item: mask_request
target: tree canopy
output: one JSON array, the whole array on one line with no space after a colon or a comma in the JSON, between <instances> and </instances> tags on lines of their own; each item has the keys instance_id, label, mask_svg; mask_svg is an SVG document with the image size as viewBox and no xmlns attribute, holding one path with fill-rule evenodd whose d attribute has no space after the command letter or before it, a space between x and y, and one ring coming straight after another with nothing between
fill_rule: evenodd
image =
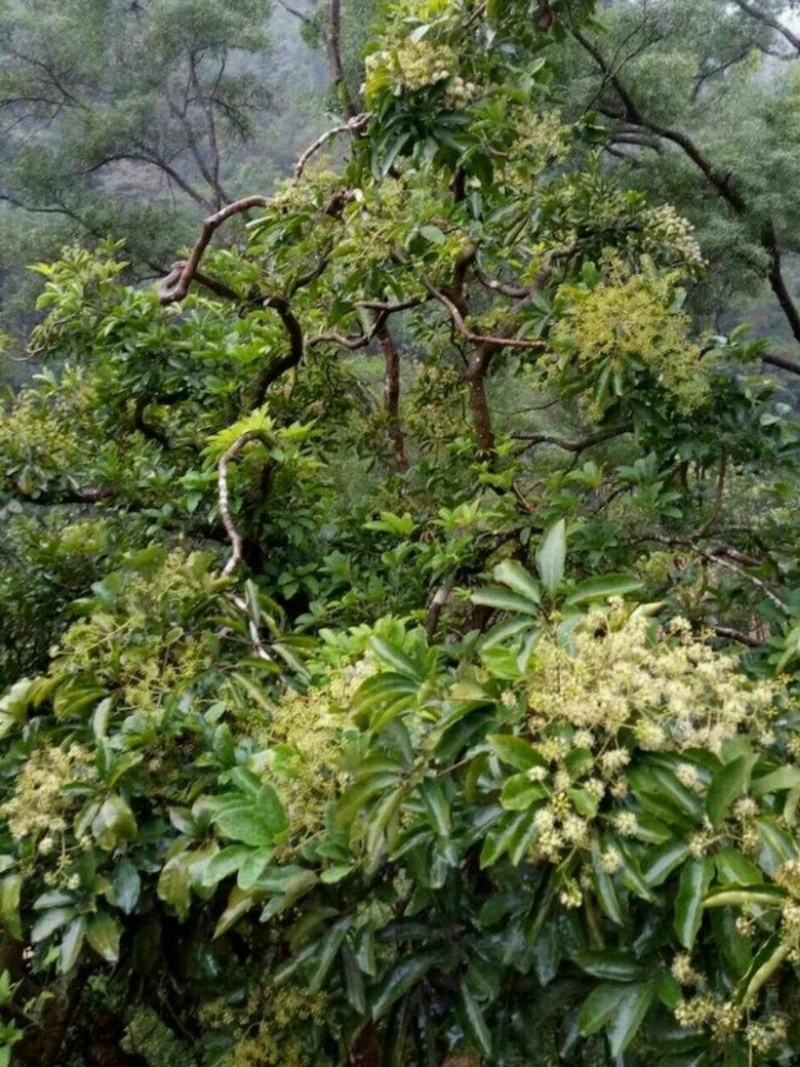
<instances>
[{"instance_id":1,"label":"tree canopy","mask_svg":"<svg viewBox=\"0 0 800 1067\"><path fill-rule=\"evenodd\" d=\"M284 1065L604 1064L727 1067L789 1063L798 1053L799 872L797 423L770 346L697 312L704 286L724 275L709 199L753 252L754 273L782 270L786 220L751 188L692 157L695 136L674 130L679 90L734 109L745 25L767 56L776 46L771 6L736 3L706 42L710 5L694 3L666 35L667 5L573 2L409 0L385 5L367 48L362 86L352 85L336 2L319 15L342 111L336 123L298 156L292 176L270 194L225 195L227 178L201 185L207 214L186 254L157 285L130 284L124 242L111 238L35 266L44 286L28 348L45 370L11 398L0 427L0 505L8 533L0 546L0 915L2 926L0 1062L21 1064ZM665 102L656 61L636 67L635 101L601 50L612 36L639 41L684 79ZM211 5L197 34L250 33L249 5ZM198 5L147 5L168 20ZM170 101L153 87L147 108Z\"/></svg>"}]
</instances>

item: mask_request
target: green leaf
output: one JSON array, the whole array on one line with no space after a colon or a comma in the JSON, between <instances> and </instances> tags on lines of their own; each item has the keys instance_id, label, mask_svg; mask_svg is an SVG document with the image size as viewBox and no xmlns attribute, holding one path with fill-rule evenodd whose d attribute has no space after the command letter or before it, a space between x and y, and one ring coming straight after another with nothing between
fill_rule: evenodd
<instances>
[{"instance_id":1,"label":"green leaf","mask_svg":"<svg viewBox=\"0 0 800 1067\"><path fill-rule=\"evenodd\" d=\"M594 989L585 1000L578 1013L577 1024L582 1035L589 1036L600 1031L614 1014L623 1000L630 992L630 986L626 984L617 984L606 982Z\"/></svg>"},{"instance_id":2,"label":"green leaf","mask_svg":"<svg viewBox=\"0 0 800 1067\"><path fill-rule=\"evenodd\" d=\"M504 784L500 797L500 801L505 810L518 811L524 811L537 801L542 799L546 795L546 791L542 785L531 781L526 774L519 773L511 776Z\"/></svg>"},{"instance_id":3,"label":"green leaf","mask_svg":"<svg viewBox=\"0 0 800 1067\"><path fill-rule=\"evenodd\" d=\"M220 917L214 930L213 939L220 937L238 922L256 903L256 895L251 892L244 892L235 886L230 895L225 909Z\"/></svg>"},{"instance_id":4,"label":"green leaf","mask_svg":"<svg viewBox=\"0 0 800 1067\"><path fill-rule=\"evenodd\" d=\"M85 924L85 918L82 916L75 919L67 928L60 949L59 966L63 974L70 972L77 963L84 942Z\"/></svg>"},{"instance_id":5,"label":"green leaf","mask_svg":"<svg viewBox=\"0 0 800 1067\"><path fill-rule=\"evenodd\" d=\"M22 939L22 927L19 909L21 893L24 879L22 874L15 872L4 877L0 883L0 916L11 936L17 939Z\"/></svg>"},{"instance_id":6,"label":"green leaf","mask_svg":"<svg viewBox=\"0 0 800 1067\"><path fill-rule=\"evenodd\" d=\"M138 830L135 818L128 804L119 796L114 795L107 798L102 804L91 825L91 831L100 848L106 851L113 851L121 841L130 842L137 836Z\"/></svg>"},{"instance_id":7,"label":"green leaf","mask_svg":"<svg viewBox=\"0 0 800 1067\"><path fill-rule=\"evenodd\" d=\"M470 599L475 604L513 613L520 612L524 614L534 616L538 614L539 608L535 603L515 593L499 589L476 589L471 595Z\"/></svg>"},{"instance_id":8,"label":"green leaf","mask_svg":"<svg viewBox=\"0 0 800 1067\"><path fill-rule=\"evenodd\" d=\"M387 663L400 673L414 680L420 685L425 681L425 675L415 663L400 649L396 646L376 636L372 636L369 643L380 659Z\"/></svg>"},{"instance_id":9,"label":"green leaf","mask_svg":"<svg viewBox=\"0 0 800 1067\"><path fill-rule=\"evenodd\" d=\"M420 786L420 792L432 825L439 836L445 837L450 834L452 826L449 805L445 796L441 783L433 779L427 779Z\"/></svg>"},{"instance_id":10,"label":"green leaf","mask_svg":"<svg viewBox=\"0 0 800 1067\"><path fill-rule=\"evenodd\" d=\"M543 585L552 596L563 582L566 557L566 522L562 519L551 528L545 535L536 555L536 563L538 572Z\"/></svg>"},{"instance_id":11,"label":"green leaf","mask_svg":"<svg viewBox=\"0 0 800 1067\"><path fill-rule=\"evenodd\" d=\"M683 863L690 853L689 846L680 840L673 840L665 843L647 852L641 866L642 874L650 888L660 886L672 872Z\"/></svg>"},{"instance_id":12,"label":"green leaf","mask_svg":"<svg viewBox=\"0 0 800 1067\"><path fill-rule=\"evenodd\" d=\"M489 734L487 739L496 755L505 763L521 771L526 771L535 767L548 768L547 762L535 748L525 739L508 734Z\"/></svg>"},{"instance_id":13,"label":"green leaf","mask_svg":"<svg viewBox=\"0 0 800 1067\"><path fill-rule=\"evenodd\" d=\"M348 917L336 923L328 932L322 941L316 970L311 979L309 987L312 992L316 992L321 989L352 924L352 919Z\"/></svg>"},{"instance_id":14,"label":"green leaf","mask_svg":"<svg viewBox=\"0 0 800 1067\"><path fill-rule=\"evenodd\" d=\"M714 857L719 879L725 884L734 884L738 886L745 886L763 883L763 877L762 873L755 863L734 847L727 847L716 852Z\"/></svg>"},{"instance_id":15,"label":"green leaf","mask_svg":"<svg viewBox=\"0 0 800 1067\"><path fill-rule=\"evenodd\" d=\"M541 599L539 587L532 575L520 564L513 560L504 560L493 569L493 576L499 583L508 587L521 596L527 602L539 606Z\"/></svg>"},{"instance_id":16,"label":"green leaf","mask_svg":"<svg viewBox=\"0 0 800 1067\"><path fill-rule=\"evenodd\" d=\"M86 926L86 938L90 945L106 962L115 963L119 960L119 951L121 930L119 924L109 915L102 912L89 917Z\"/></svg>"},{"instance_id":17,"label":"green leaf","mask_svg":"<svg viewBox=\"0 0 800 1067\"><path fill-rule=\"evenodd\" d=\"M141 878L138 870L129 860L123 859L118 865L114 874L113 883L116 905L124 914L128 915L132 914L138 902L141 890Z\"/></svg>"},{"instance_id":18,"label":"green leaf","mask_svg":"<svg viewBox=\"0 0 800 1067\"><path fill-rule=\"evenodd\" d=\"M281 803L276 793L270 786L264 785L260 789L257 797L252 800L243 798L241 802L227 807L217 813L212 819L223 836L256 847L272 845L277 835L287 828L288 822Z\"/></svg>"},{"instance_id":19,"label":"green leaf","mask_svg":"<svg viewBox=\"0 0 800 1067\"><path fill-rule=\"evenodd\" d=\"M707 858L698 858L688 862L682 870L675 907L675 931L681 944L687 949L691 950L702 922L703 901L707 894L713 873L713 861Z\"/></svg>"},{"instance_id":20,"label":"green leaf","mask_svg":"<svg viewBox=\"0 0 800 1067\"><path fill-rule=\"evenodd\" d=\"M328 868L323 871L320 876L320 880L324 885L337 884L343 880L351 874L355 868L350 865L341 865Z\"/></svg>"},{"instance_id":21,"label":"green leaf","mask_svg":"<svg viewBox=\"0 0 800 1067\"><path fill-rule=\"evenodd\" d=\"M654 998L655 990L651 984L641 984L629 988L625 996L621 998L606 1025L611 1054L615 1059L622 1056L635 1037Z\"/></svg>"},{"instance_id":22,"label":"green leaf","mask_svg":"<svg viewBox=\"0 0 800 1067\"><path fill-rule=\"evenodd\" d=\"M489 830L484 841L480 856L480 865L481 869L491 866L513 845L518 831L530 825L530 818L527 812L523 811L513 816L505 816L494 826Z\"/></svg>"},{"instance_id":23,"label":"green leaf","mask_svg":"<svg viewBox=\"0 0 800 1067\"><path fill-rule=\"evenodd\" d=\"M800 769L796 766L784 766L752 782L750 792L756 798L772 793L795 788L800 786Z\"/></svg>"},{"instance_id":24,"label":"green leaf","mask_svg":"<svg viewBox=\"0 0 800 1067\"><path fill-rule=\"evenodd\" d=\"M34 944L45 940L61 927L72 921L76 915L76 910L74 906L53 908L46 911L38 918L31 931L30 938Z\"/></svg>"},{"instance_id":25,"label":"green leaf","mask_svg":"<svg viewBox=\"0 0 800 1067\"><path fill-rule=\"evenodd\" d=\"M259 848L250 851L248 855L242 862L238 869L237 878L237 884L239 888L246 891L251 889L257 884L267 868L275 852L274 848Z\"/></svg>"},{"instance_id":26,"label":"green leaf","mask_svg":"<svg viewBox=\"0 0 800 1067\"><path fill-rule=\"evenodd\" d=\"M241 844L227 846L220 850L206 863L202 880L203 885L210 887L215 885L237 871L251 853L251 848Z\"/></svg>"},{"instance_id":27,"label":"green leaf","mask_svg":"<svg viewBox=\"0 0 800 1067\"><path fill-rule=\"evenodd\" d=\"M572 607L591 600L606 599L613 596L618 597L623 597L642 588L642 582L633 576L624 574L607 574L587 579L579 583L564 600L564 607Z\"/></svg>"},{"instance_id":28,"label":"green leaf","mask_svg":"<svg viewBox=\"0 0 800 1067\"><path fill-rule=\"evenodd\" d=\"M586 973L603 980L615 982L629 982L641 980L646 974L644 967L630 957L622 953L612 951L579 952L572 956L573 961Z\"/></svg>"},{"instance_id":29,"label":"green leaf","mask_svg":"<svg viewBox=\"0 0 800 1067\"><path fill-rule=\"evenodd\" d=\"M617 925L622 925L624 921L621 908L612 875L604 870L601 861L601 853L599 848L595 848L592 855L595 885L599 902L606 915Z\"/></svg>"},{"instance_id":30,"label":"green leaf","mask_svg":"<svg viewBox=\"0 0 800 1067\"><path fill-rule=\"evenodd\" d=\"M462 978L460 985L461 999L468 1032L483 1056L491 1062L492 1054L492 1045L491 1034L480 1007L469 988L467 981Z\"/></svg>"},{"instance_id":31,"label":"green leaf","mask_svg":"<svg viewBox=\"0 0 800 1067\"><path fill-rule=\"evenodd\" d=\"M156 889L158 897L174 909L180 918L185 918L189 912L191 895L190 890L190 878L188 868L189 857L185 853L181 853L167 862L160 874Z\"/></svg>"},{"instance_id":32,"label":"green leaf","mask_svg":"<svg viewBox=\"0 0 800 1067\"><path fill-rule=\"evenodd\" d=\"M396 788L403 778L394 773L377 773L358 782L344 793L336 807L336 819L341 824L348 825L362 810L366 802L378 793Z\"/></svg>"},{"instance_id":33,"label":"green leaf","mask_svg":"<svg viewBox=\"0 0 800 1067\"><path fill-rule=\"evenodd\" d=\"M403 961L392 970L383 981L381 989L372 1005L371 1012L373 1020L377 1021L385 1016L394 1003L409 992L424 976L431 969L443 961L439 952L428 952Z\"/></svg>"},{"instance_id":34,"label":"green leaf","mask_svg":"<svg viewBox=\"0 0 800 1067\"><path fill-rule=\"evenodd\" d=\"M797 858L797 847L791 835L770 818L765 817L755 819L755 824L762 846L759 856L759 865L773 877L785 862Z\"/></svg>"},{"instance_id":35,"label":"green leaf","mask_svg":"<svg viewBox=\"0 0 800 1067\"><path fill-rule=\"evenodd\" d=\"M755 757L744 755L722 766L715 773L706 798L706 809L713 826L718 827L728 815L735 800L743 794L747 789Z\"/></svg>"}]
</instances>

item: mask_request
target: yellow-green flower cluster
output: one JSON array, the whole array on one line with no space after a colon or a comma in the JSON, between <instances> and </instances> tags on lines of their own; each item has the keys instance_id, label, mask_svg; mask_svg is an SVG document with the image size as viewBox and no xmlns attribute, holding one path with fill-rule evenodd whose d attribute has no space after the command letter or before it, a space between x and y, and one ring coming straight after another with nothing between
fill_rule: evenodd
<instances>
[{"instance_id":1,"label":"yellow-green flower cluster","mask_svg":"<svg viewBox=\"0 0 800 1067\"><path fill-rule=\"evenodd\" d=\"M765 1053L785 1041L787 1033L786 1021L780 1016L773 1016L765 1021L748 1021L741 1005L708 993L701 993L677 1005L675 1012L676 1020L683 1028L695 1030L709 1029L715 1041L723 1044L742 1031L753 1053Z\"/></svg>"},{"instance_id":2,"label":"yellow-green flower cluster","mask_svg":"<svg viewBox=\"0 0 800 1067\"><path fill-rule=\"evenodd\" d=\"M327 1001L323 994L311 993L308 989L290 985L278 988L274 988L259 984L243 1007L232 1008L225 1002L213 1002L204 1011L205 1022L212 1027L222 1025L232 1028L236 1044L224 1060L225 1067L306 1067L315 1061L311 1054L306 1040L312 1027L322 1025L326 1019Z\"/></svg>"},{"instance_id":3,"label":"yellow-green flower cluster","mask_svg":"<svg viewBox=\"0 0 800 1067\"><path fill-rule=\"evenodd\" d=\"M419 40L408 37L392 48L374 53L367 58L365 94L368 102L382 89L389 88L395 96L418 91L448 81L449 106L464 106L474 91L474 86L464 81L458 73L458 56L448 45L435 44L424 38Z\"/></svg>"},{"instance_id":4,"label":"yellow-green flower cluster","mask_svg":"<svg viewBox=\"0 0 800 1067\"><path fill-rule=\"evenodd\" d=\"M341 753L340 736L349 721L345 713L357 688L376 669L370 659L364 659L337 673L327 686L312 689L305 693L287 692L275 706L270 721L258 738L265 747L257 769L277 791L295 833L302 835L315 832L323 826L328 803L334 798L342 783L340 767Z\"/></svg>"},{"instance_id":5,"label":"yellow-green flower cluster","mask_svg":"<svg viewBox=\"0 0 800 1067\"><path fill-rule=\"evenodd\" d=\"M731 1001L727 1001L711 994L704 993L683 1002L676 1007L675 1016L679 1025L687 1029L697 1029L708 1028L716 1041L723 1043L731 1038L740 1030L744 1016L743 1008Z\"/></svg>"},{"instance_id":6,"label":"yellow-green flower cluster","mask_svg":"<svg viewBox=\"0 0 800 1067\"><path fill-rule=\"evenodd\" d=\"M734 658L714 651L707 643L694 639L682 621L672 624L672 634L653 642L648 619L642 616L621 619L611 614L598 635L594 620L576 633L571 651L552 641L543 641L537 649L535 669L530 676L528 697L533 734L554 723L578 728L581 738L597 751L597 768L604 779L614 777L628 760L627 750L616 747L615 738L624 727L632 728L639 746L647 750L705 748L719 754L725 741L753 722L766 716L775 699L775 687L768 683L752 683L742 678ZM684 777L694 773L686 765Z\"/></svg>"},{"instance_id":7,"label":"yellow-green flower cluster","mask_svg":"<svg viewBox=\"0 0 800 1067\"><path fill-rule=\"evenodd\" d=\"M34 838L38 843L38 852L45 857L58 849L61 836L67 830L70 810L74 802L64 795L63 790L68 784L92 777L92 755L84 746L72 745L67 748L52 747L39 749L28 758L17 777L14 795L0 807L0 819L6 821L12 837L17 841Z\"/></svg>"},{"instance_id":8,"label":"yellow-green flower cluster","mask_svg":"<svg viewBox=\"0 0 800 1067\"><path fill-rule=\"evenodd\" d=\"M701 345L690 337L690 317L671 308L672 294L677 278L669 274L656 278L632 273L615 257L606 257L603 280L592 287L571 284L560 287L559 296L564 306L564 314L554 333L554 355L544 360L542 365L547 377L552 378L562 373L614 371L624 374L647 368L658 384L672 394L682 409L689 411L697 408L708 394L708 385L699 371L701 362Z\"/></svg>"}]
</instances>

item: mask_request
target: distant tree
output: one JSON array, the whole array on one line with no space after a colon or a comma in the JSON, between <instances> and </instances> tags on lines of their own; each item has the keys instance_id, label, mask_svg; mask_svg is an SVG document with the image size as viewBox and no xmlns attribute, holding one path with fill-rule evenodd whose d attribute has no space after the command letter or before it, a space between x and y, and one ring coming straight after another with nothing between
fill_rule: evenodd
<instances>
[{"instance_id":1,"label":"distant tree","mask_svg":"<svg viewBox=\"0 0 800 1067\"><path fill-rule=\"evenodd\" d=\"M6 320L19 321L21 301L32 304L22 268L29 261L54 255L67 238L101 239L110 233L126 238L132 265L158 272L190 236L199 216L218 209L241 191L238 176L270 113L274 73L269 54L268 22L272 8L271 0L187 0L62 0L56 6L43 0L10 0L0 10L0 200L4 229L13 235L0 268ZM283 173L294 153L297 130L283 124L267 150L261 143L260 176ZM306 117L295 123L304 129Z\"/></svg>"},{"instance_id":2,"label":"distant tree","mask_svg":"<svg viewBox=\"0 0 800 1067\"><path fill-rule=\"evenodd\" d=\"M773 348L763 354L764 361L800 375L800 315L794 286L792 257L800 252L800 217L791 179L800 164L798 125L800 84L794 64L800 57L800 33L791 13L798 5L769 0L739 0L725 5L715 0L607 0L601 7L602 25L574 27L571 33L577 49L564 74L571 106L578 112L594 111L599 120L598 132L610 157L629 171L630 182L663 202L679 202L696 226L711 269L698 306L713 313L731 309L733 294L754 293L766 282L780 316L789 351Z\"/></svg>"}]
</instances>

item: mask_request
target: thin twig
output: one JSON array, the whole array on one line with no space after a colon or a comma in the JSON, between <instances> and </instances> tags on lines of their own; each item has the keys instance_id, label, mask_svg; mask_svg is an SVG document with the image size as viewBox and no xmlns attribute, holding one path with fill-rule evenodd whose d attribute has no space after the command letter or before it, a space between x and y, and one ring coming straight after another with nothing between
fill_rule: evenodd
<instances>
[{"instance_id":1,"label":"thin twig","mask_svg":"<svg viewBox=\"0 0 800 1067\"><path fill-rule=\"evenodd\" d=\"M448 311L457 330L471 343L498 349L507 347L540 350L546 348L546 342L539 340L533 340L495 335L483 335L474 333L467 325L461 313L452 300L442 292L426 281L425 285L431 295L441 303Z\"/></svg>"},{"instance_id":2,"label":"thin twig","mask_svg":"<svg viewBox=\"0 0 800 1067\"><path fill-rule=\"evenodd\" d=\"M727 465L727 455L723 454L721 460L716 483L715 501L710 515L697 531L694 536L698 538L702 538L708 536L718 520L721 510L723 501L725 480Z\"/></svg>"},{"instance_id":3,"label":"thin twig","mask_svg":"<svg viewBox=\"0 0 800 1067\"><path fill-rule=\"evenodd\" d=\"M243 559L243 539L231 515L229 501L228 470L229 464L238 460L245 445L252 441L258 441L268 448L273 444L272 440L263 430L249 430L239 436L220 459L218 463L218 499L221 518L232 547L232 552L222 571L223 577L231 577ZM247 617L250 639L256 653L260 658L272 662L272 658L262 642L257 621L244 598L234 594L232 598L234 605Z\"/></svg>"}]
</instances>

